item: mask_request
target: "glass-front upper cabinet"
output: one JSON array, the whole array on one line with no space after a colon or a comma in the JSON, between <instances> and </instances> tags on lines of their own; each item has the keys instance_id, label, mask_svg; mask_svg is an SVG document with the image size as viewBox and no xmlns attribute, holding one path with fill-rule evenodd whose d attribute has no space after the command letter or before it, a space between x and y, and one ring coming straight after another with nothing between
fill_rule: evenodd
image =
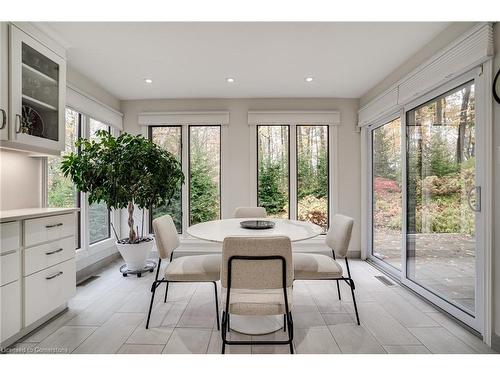
<instances>
[{"instance_id":1,"label":"glass-front upper cabinet","mask_svg":"<svg viewBox=\"0 0 500 375\"><path fill-rule=\"evenodd\" d=\"M64 122L66 67L64 58L45 46L16 27L12 25L10 29L10 92L11 140L17 142L49 150L59 151L64 149Z\"/></svg>"}]
</instances>

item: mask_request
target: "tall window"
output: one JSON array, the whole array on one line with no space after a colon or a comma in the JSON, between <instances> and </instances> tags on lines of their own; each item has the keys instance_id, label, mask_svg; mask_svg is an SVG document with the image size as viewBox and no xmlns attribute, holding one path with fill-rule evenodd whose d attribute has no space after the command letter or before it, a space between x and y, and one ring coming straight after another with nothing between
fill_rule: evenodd
<instances>
[{"instance_id":1,"label":"tall window","mask_svg":"<svg viewBox=\"0 0 500 375\"><path fill-rule=\"evenodd\" d=\"M101 241L110 237L110 211L107 207L106 204L101 202L102 203L95 203L89 206L88 210L89 224L88 222L89 230L89 243L92 244ZM96 139L96 132L99 130L104 130L110 132L110 128L111 127L91 118L89 120L89 135L90 139Z\"/></svg>"},{"instance_id":2,"label":"tall window","mask_svg":"<svg viewBox=\"0 0 500 375\"><path fill-rule=\"evenodd\" d=\"M289 130L289 125L257 125L257 205L265 208L269 217L282 218L289 218Z\"/></svg>"},{"instance_id":3,"label":"tall window","mask_svg":"<svg viewBox=\"0 0 500 375\"><path fill-rule=\"evenodd\" d=\"M296 136L297 154L296 158L297 166L297 216L298 220L313 222L323 228L324 232L328 230L329 216L329 173L328 150L328 126L324 125L296 125Z\"/></svg>"},{"instance_id":4,"label":"tall window","mask_svg":"<svg viewBox=\"0 0 500 375\"><path fill-rule=\"evenodd\" d=\"M177 157L186 173L186 184L184 190L181 185L169 204L158 207L151 207L150 212L150 231L152 231L152 219L167 214L171 215L179 233L184 232L187 226L207 221L218 220L221 216L221 125L166 125L164 126L150 126L148 131L149 139ZM184 139L188 145L187 152L183 153Z\"/></svg>"},{"instance_id":5,"label":"tall window","mask_svg":"<svg viewBox=\"0 0 500 375\"><path fill-rule=\"evenodd\" d=\"M220 219L220 201L221 161L221 126L189 126L189 226L202 222Z\"/></svg>"},{"instance_id":6,"label":"tall window","mask_svg":"<svg viewBox=\"0 0 500 375\"><path fill-rule=\"evenodd\" d=\"M182 126L178 125L179 126L151 126L149 129L149 139L175 156L182 164ZM182 233L182 188L180 185L179 188L168 204L162 206L150 208L150 231L152 231L152 220L158 217L169 213L172 217L176 226L178 233Z\"/></svg>"},{"instance_id":7,"label":"tall window","mask_svg":"<svg viewBox=\"0 0 500 375\"><path fill-rule=\"evenodd\" d=\"M475 82L471 81L453 89L411 110L406 113L407 163L407 277L473 316L476 312L476 210L475 206L480 202L480 192L476 188L476 99Z\"/></svg>"},{"instance_id":8,"label":"tall window","mask_svg":"<svg viewBox=\"0 0 500 375\"><path fill-rule=\"evenodd\" d=\"M401 122L399 118L372 130L372 137L372 254L379 259L400 270L401 266L402 215L402 192L401 169Z\"/></svg>"},{"instance_id":9,"label":"tall window","mask_svg":"<svg viewBox=\"0 0 500 375\"><path fill-rule=\"evenodd\" d=\"M65 112L65 149L60 156L48 157L47 164L47 203L48 207L55 207L59 208L68 207L81 207L80 195L69 177L64 177L60 169L61 165L62 157L66 154L73 152L77 152L75 145L76 140L81 136L82 128L82 115L68 107ZM81 218L78 214L78 222L76 238L77 238L77 248L81 247L80 231L81 225Z\"/></svg>"}]
</instances>

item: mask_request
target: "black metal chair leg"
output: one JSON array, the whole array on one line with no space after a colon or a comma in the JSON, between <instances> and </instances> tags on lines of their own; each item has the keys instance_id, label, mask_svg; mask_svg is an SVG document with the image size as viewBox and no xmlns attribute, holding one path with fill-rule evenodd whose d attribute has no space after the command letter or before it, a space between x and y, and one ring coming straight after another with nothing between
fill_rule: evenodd
<instances>
[{"instance_id":1,"label":"black metal chair leg","mask_svg":"<svg viewBox=\"0 0 500 375\"><path fill-rule=\"evenodd\" d=\"M340 289L339 280L336 281L337 285L338 295L339 300L341 300L341 294Z\"/></svg>"},{"instance_id":2,"label":"black metal chair leg","mask_svg":"<svg viewBox=\"0 0 500 375\"><path fill-rule=\"evenodd\" d=\"M286 314L284 314L283 317L283 331L286 332L287 320Z\"/></svg>"},{"instance_id":3,"label":"black metal chair leg","mask_svg":"<svg viewBox=\"0 0 500 375\"><path fill-rule=\"evenodd\" d=\"M215 295L215 303L216 313L217 329L220 331L219 311L218 302L217 285L217 283L215 282L213 282Z\"/></svg>"},{"instance_id":4,"label":"black metal chair leg","mask_svg":"<svg viewBox=\"0 0 500 375\"><path fill-rule=\"evenodd\" d=\"M350 280L349 278L349 284L351 288L352 297L355 311L357 322L358 325L360 325L360 321L358 311L356 302L355 298L354 289L354 283L351 278Z\"/></svg>"},{"instance_id":5,"label":"black metal chair leg","mask_svg":"<svg viewBox=\"0 0 500 375\"><path fill-rule=\"evenodd\" d=\"M164 300L164 303L166 303L167 299L168 290L169 286L169 282L167 280L166 285Z\"/></svg>"},{"instance_id":6,"label":"black metal chair leg","mask_svg":"<svg viewBox=\"0 0 500 375\"><path fill-rule=\"evenodd\" d=\"M152 311L152 309L154 301L155 293L157 285L156 282L154 282L152 288L152 295L149 309L147 321L146 325L146 329L150 328L149 327L149 324Z\"/></svg>"},{"instance_id":7,"label":"black metal chair leg","mask_svg":"<svg viewBox=\"0 0 500 375\"><path fill-rule=\"evenodd\" d=\"M227 317L226 315L227 323L227 332L230 332L230 314L228 313L226 313Z\"/></svg>"}]
</instances>

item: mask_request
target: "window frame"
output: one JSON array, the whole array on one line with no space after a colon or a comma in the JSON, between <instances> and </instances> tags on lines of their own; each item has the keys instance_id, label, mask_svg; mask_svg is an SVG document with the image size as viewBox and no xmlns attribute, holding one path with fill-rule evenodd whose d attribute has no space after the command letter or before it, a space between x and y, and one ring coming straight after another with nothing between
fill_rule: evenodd
<instances>
[{"instance_id":1,"label":"window frame","mask_svg":"<svg viewBox=\"0 0 500 375\"><path fill-rule=\"evenodd\" d=\"M78 247L76 248L77 260L87 256L93 255L108 249L113 246L115 240L113 234L112 227L113 225L120 235L120 210L108 210L109 214L109 220L108 237L102 239L91 243L89 229L89 207L87 194L78 191L77 196L78 207L79 211L77 217L79 229L78 230ZM70 106L66 106L64 110L69 109L79 114L79 138L89 138L90 134L90 122L91 116L81 111ZM46 156L43 161L42 184L42 201L43 207L48 207L48 159ZM93 119L102 123L107 126L112 135L118 136L121 131L108 124L94 118Z\"/></svg>"},{"instance_id":2,"label":"window frame","mask_svg":"<svg viewBox=\"0 0 500 375\"><path fill-rule=\"evenodd\" d=\"M255 182L256 188L256 206L260 205L259 204L259 127L268 127L272 126L277 127L286 127L288 135L287 159L288 179L288 219L292 219L291 212L292 208L291 201L292 203L291 190L291 180L292 182L291 173L291 150L290 150L292 142L291 141L291 128L290 124L257 124L256 127L256 164L256 178Z\"/></svg>"},{"instance_id":3,"label":"window frame","mask_svg":"<svg viewBox=\"0 0 500 375\"><path fill-rule=\"evenodd\" d=\"M155 127L181 127L181 167L183 172L186 177L181 189L182 232L179 234L182 239L191 239L186 230L190 227L190 209L189 196L190 176L189 155L190 143L189 132L190 127L219 127L220 156L219 165L220 170L219 177L219 198L220 202L219 215L222 220L224 209L224 203L222 199L224 190L225 150L225 144L224 139L227 139L227 126L223 123L213 123L199 122L187 123L183 121L177 122L168 122L164 124L157 124L145 125L142 131L142 135L149 138L150 128ZM152 212L148 208L146 212L147 216L146 221L148 233L153 234L152 225Z\"/></svg>"},{"instance_id":4,"label":"window frame","mask_svg":"<svg viewBox=\"0 0 500 375\"><path fill-rule=\"evenodd\" d=\"M148 126L147 133L148 140L152 142L153 140L153 128L167 128L165 127L174 128L180 128L180 147L181 159L180 161L181 165L181 169L184 170L184 159L183 161L184 144L183 140L184 132L183 125L173 125L170 124L166 125L154 125ZM184 207L184 196L183 191L185 187L181 185L180 203L181 201L181 231L177 233L181 235L184 231L184 218L185 214ZM153 223L152 207L148 207L148 234L154 234L153 230L152 221Z\"/></svg>"},{"instance_id":5,"label":"window frame","mask_svg":"<svg viewBox=\"0 0 500 375\"><path fill-rule=\"evenodd\" d=\"M76 251L82 249L83 232L82 228L83 224L82 217L82 193L77 190L75 194L76 198L76 207L78 210L77 218L76 247ZM49 192L48 183L48 157L44 157L42 164L42 207L49 207L49 201L48 196ZM85 117L81 112L70 107L65 107L65 120L66 118L66 110L72 110L78 114L77 139L81 137L83 132ZM80 153L80 148L77 148L77 153ZM58 157L62 157L60 154Z\"/></svg>"},{"instance_id":6,"label":"window frame","mask_svg":"<svg viewBox=\"0 0 500 375\"><path fill-rule=\"evenodd\" d=\"M297 219L298 217L298 181L299 178L298 167L299 160L298 155L298 145L299 139L297 129L301 127L314 126L322 126L326 127L326 138L327 142L326 146L327 156L327 182L328 184L327 189L328 193L327 200L327 231L330 225L330 209L331 193L330 186L331 188L330 169L330 128L328 125L308 124L297 124L295 127L295 142L296 146L295 147L296 155L295 160L296 164L295 165L296 171L295 176L297 193L295 194L296 202L296 207ZM321 234L327 234L326 233Z\"/></svg>"},{"instance_id":7,"label":"window frame","mask_svg":"<svg viewBox=\"0 0 500 375\"><path fill-rule=\"evenodd\" d=\"M289 121L286 124L277 118L290 119L296 116L300 118L304 116L309 117L309 112L302 116L302 112L298 112L298 115L294 112L282 114L279 111L276 118L269 122L265 121L259 122L249 122L250 143L252 152L250 156L251 168L251 178L256 183L251 185L253 189L250 193L250 201L251 205L257 206L258 164L258 126L281 125L288 125L290 130L289 136L290 148L289 146L290 160L289 165L290 169L289 176L290 182L289 186L290 190L290 219L296 220L297 216L296 191L296 183L297 179L296 172L296 139L297 133L295 128L299 125L323 125L328 126L328 161L329 193L328 222L331 223L331 219L335 213L339 212L338 205L339 200L338 177L338 162L339 158L338 151L338 121L329 117L325 117L320 113L321 119L312 118L311 121ZM318 241L324 241L320 234L319 238L307 240L311 242ZM271 112L271 117L274 113L275 112Z\"/></svg>"},{"instance_id":8,"label":"window frame","mask_svg":"<svg viewBox=\"0 0 500 375\"><path fill-rule=\"evenodd\" d=\"M373 185L374 181L373 168L373 135L374 131L383 127L398 119L400 120L400 147L401 169L401 190L406 186L404 181L403 170L406 166L405 160L403 160L403 148L406 147L405 138L402 132L405 130L403 124L403 111L400 109L382 117L371 125L367 127L367 132L368 148L367 157L368 161L367 165L368 169L368 187L367 191L368 195L368 239L367 237L368 245L367 258L389 274L399 279L401 275L404 266L402 254L401 256L401 270L394 266L373 255L373 250L374 228L373 224L374 204L374 194ZM403 209L404 210L405 205L402 191L401 208L401 245L400 243L401 252L403 252L403 241L405 241L404 221L405 221Z\"/></svg>"},{"instance_id":9,"label":"window frame","mask_svg":"<svg viewBox=\"0 0 500 375\"><path fill-rule=\"evenodd\" d=\"M187 127L187 143L187 168L188 172L187 183L187 227L191 226L191 196L190 192L191 182L191 128L202 127L219 127L219 219L223 218L222 217L222 153L222 126L217 124L213 125L189 124Z\"/></svg>"}]
</instances>

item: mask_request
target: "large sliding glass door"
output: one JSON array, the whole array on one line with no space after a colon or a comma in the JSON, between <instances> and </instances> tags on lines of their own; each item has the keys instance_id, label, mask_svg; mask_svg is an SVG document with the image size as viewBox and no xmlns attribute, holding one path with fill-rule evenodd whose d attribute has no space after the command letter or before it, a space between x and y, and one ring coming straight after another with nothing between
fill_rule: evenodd
<instances>
[{"instance_id":1,"label":"large sliding glass door","mask_svg":"<svg viewBox=\"0 0 500 375\"><path fill-rule=\"evenodd\" d=\"M371 221L372 225L371 242L371 255L374 260L382 262L397 271L401 271L402 255L402 191L401 146L401 122L399 117L374 128L371 132L371 146L372 150L371 159Z\"/></svg>"},{"instance_id":2,"label":"large sliding glass door","mask_svg":"<svg viewBox=\"0 0 500 375\"><path fill-rule=\"evenodd\" d=\"M478 72L470 72L406 105L400 113L369 127L370 205L370 215L369 258L388 272L401 279L402 283L478 331L483 332L484 276L483 246L485 235L481 205L481 186L484 180L484 165L486 158L484 132L480 117L482 82Z\"/></svg>"},{"instance_id":3,"label":"large sliding glass door","mask_svg":"<svg viewBox=\"0 0 500 375\"><path fill-rule=\"evenodd\" d=\"M476 313L476 219L480 198L476 180L476 140L475 87L474 80L452 89L406 112L407 176L406 212L407 218L406 258L407 264L406 278L473 317Z\"/></svg>"}]
</instances>

